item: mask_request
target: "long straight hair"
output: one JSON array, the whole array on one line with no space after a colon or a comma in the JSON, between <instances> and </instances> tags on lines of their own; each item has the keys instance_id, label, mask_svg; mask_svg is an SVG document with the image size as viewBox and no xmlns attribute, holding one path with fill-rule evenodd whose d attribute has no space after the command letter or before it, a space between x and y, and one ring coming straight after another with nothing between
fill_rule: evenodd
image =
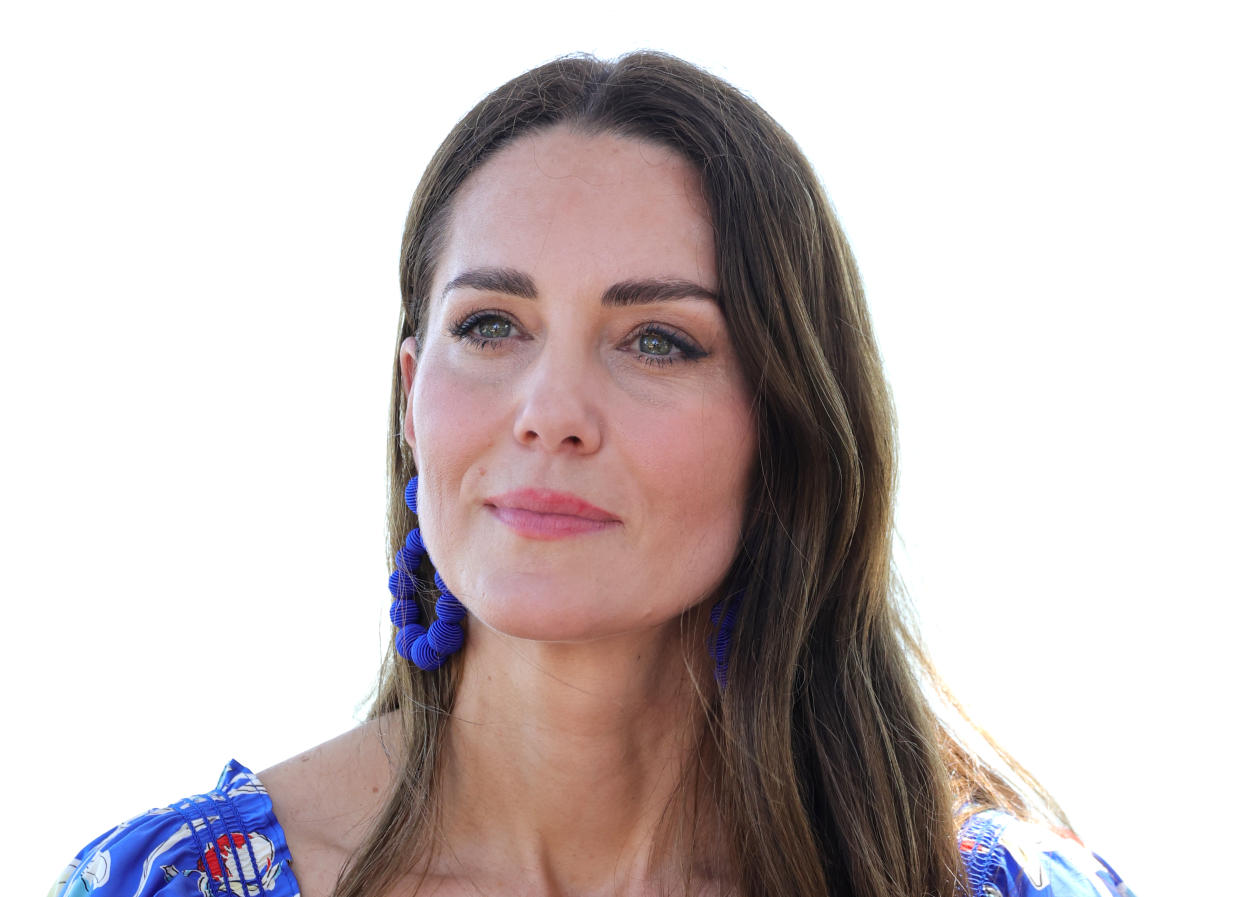
<instances>
[{"instance_id":1,"label":"long straight hair","mask_svg":"<svg viewBox=\"0 0 1242 897\"><path fill-rule=\"evenodd\" d=\"M741 541L722 594L738 595L726 689L702 689L711 789L723 842L713 846L732 873L734 892L747 897L922 897L957 893L964 882L955 836L961 813L994 805L1027 814L1022 789L1047 797L1004 753L989 766L961 741L930 706L941 687L909 624L891 566L896 447L892 407L855 262L814 171L788 134L753 101L716 77L669 55L641 51L610 62L570 56L526 72L489 95L461 120L437 151L414 195L401 248L402 312L397 344L421 329L453 199L467 178L503 146L523 135L558 125L662 144L678 152L698 170L714 228L721 309L755 401L758 462ZM421 673L389 648L372 715L399 712L404 740L396 784L379 818L337 883L336 897L372 897L411 872L412 856L428 864L437 814L435 777L458 672L453 660L435 673ZM401 434L405 395L395 363L389 437L389 561L414 523L401 495L414 463Z\"/></svg>"}]
</instances>

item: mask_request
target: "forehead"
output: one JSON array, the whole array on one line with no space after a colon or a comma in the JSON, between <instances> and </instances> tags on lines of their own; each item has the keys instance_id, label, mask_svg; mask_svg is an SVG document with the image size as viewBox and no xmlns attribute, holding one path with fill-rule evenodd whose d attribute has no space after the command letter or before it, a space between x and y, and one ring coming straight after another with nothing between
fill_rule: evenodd
<instances>
[{"instance_id":1,"label":"forehead","mask_svg":"<svg viewBox=\"0 0 1242 897\"><path fill-rule=\"evenodd\" d=\"M559 127L517 139L496 154L468 179L454 199L444 252L437 267L436 283L443 284L458 271L477 266L504 266L526 271L539 286L544 280L559 281L569 277L604 285L641 276L691 279L710 289L716 289L712 228L697 171L682 156L664 146L614 135L587 135Z\"/></svg>"}]
</instances>

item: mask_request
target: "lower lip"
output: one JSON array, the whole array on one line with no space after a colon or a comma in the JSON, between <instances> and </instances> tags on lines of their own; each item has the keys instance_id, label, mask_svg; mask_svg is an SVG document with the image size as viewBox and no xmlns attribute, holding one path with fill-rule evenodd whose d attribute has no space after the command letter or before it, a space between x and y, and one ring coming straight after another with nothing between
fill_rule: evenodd
<instances>
[{"instance_id":1,"label":"lower lip","mask_svg":"<svg viewBox=\"0 0 1242 897\"><path fill-rule=\"evenodd\" d=\"M521 509L500 507L488 505L488 508L495 517L517 534L526 538L540 540L555 540L593 533L600 532L618 525L620 521L610 520L595 520L572 515L542 513Z\"/></svg>"}]
</instances>

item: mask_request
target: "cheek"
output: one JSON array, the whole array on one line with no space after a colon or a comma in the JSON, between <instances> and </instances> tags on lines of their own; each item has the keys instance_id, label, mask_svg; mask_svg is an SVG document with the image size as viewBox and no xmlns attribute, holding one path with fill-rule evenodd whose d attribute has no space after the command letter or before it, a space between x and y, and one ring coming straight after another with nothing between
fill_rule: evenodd
<instances>
[{"instance_id":1,"label":"cheek","mask_svg":"<svg viewBox=\"0 0 1242 897\"><path fill-rule=\"evenodd\" d=\"M682 498L701 505L718 507L722 504L741 500L745 493L751 459L754 453L753 425L745 401L731 390L705 392L700 399L681 408L676 421L668 422L663 439L650 438L651 444L661 443L658 450L652 451L649 461L669 479L680 483L680 490L688 494Z\"/></svg>"},{"instance_id":2,"label":"cheek","mask_svg":"<svg viewBox=\"0 0 1242 897\"><path fill-rule=\"evenodd\" d=\"M701 590L715 585L732 559L740 535L754 452L753 424L745 404L731 395L686 409L675 423L653 432L649 427L643 439L637 426L631 429L636 453L632 467L645 481L652 551L672 557L668 562L682 566L690 578L712 580L696 584Z\"/></svg>"},{"instance_id":3,"label":"cheek","mask_svg":"<svg viewBox=\"0 0 1242 897\"><path fill-rule=\"evenodd\" d=\"M484 401L485 397L455 378L438 377L430 373L417 381L411 396L409 413L413 422L415 460L420 471L434 474L458 467L462 456L468 454L468 447L474 440L486 414L462 413L464 408L485 410Z\"/></svg>"},{"instance_id":4,"label":"cheek","mask_svg":"<svg viewBox=\"0 0 1242 897\"><path fill-rule=\"evenodd\" d=\"M458 519L463 487L483 472L472 467L494 444L498 430L494 410L497 394L495 388L463 378L443 375L444 365L422 364L411 394L408 412L413 422L415 463L420 477L419 523L433 561L449 560L443 547L461 543L463 522Z\"/></svg>"},{"instance_id":5,"label":"cheek","mask_svg":"<svg viewBox=\"0 0 1242 897\"><path fill-rule=\"evenodd\" d=\"M503 372L490 376L479 376L477 371L458 369L440 346L428 347L414 380L408 411L413 422L415 460L419 469L437 476L462 471L480 448L495 440L500 416L504 414L505 380Z\"/></svg>"}]
</instances>

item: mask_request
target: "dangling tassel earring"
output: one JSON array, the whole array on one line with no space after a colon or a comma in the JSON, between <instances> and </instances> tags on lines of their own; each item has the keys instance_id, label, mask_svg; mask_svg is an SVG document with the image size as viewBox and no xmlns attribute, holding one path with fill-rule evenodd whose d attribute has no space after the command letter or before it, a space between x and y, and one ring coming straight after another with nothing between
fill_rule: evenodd
<instances>
[{"instance_id":1,"label":"dangling tassel earring","mask_svg":"<svg viewBox=\"0 0 1242 897\"><path fill-rule=\"evenodd\" d=\"M464 643L464 633L460 625L466 609L450 591L437 571L434 576L434 581L440 593L435 606L437 618L427 628L419 624L420 610L417 602L415 574L426 552L420 530L416 527L408 535L404 545L396 554L397 569L389 576L389 590L394 599L390 608L390 619L397 628L396 647L398 654L426 671L438 669L450 655L458 651ZM409 480L405 490L405 501L411 512L417 515L417 475Z\"/></svg>"}]
</instances>

